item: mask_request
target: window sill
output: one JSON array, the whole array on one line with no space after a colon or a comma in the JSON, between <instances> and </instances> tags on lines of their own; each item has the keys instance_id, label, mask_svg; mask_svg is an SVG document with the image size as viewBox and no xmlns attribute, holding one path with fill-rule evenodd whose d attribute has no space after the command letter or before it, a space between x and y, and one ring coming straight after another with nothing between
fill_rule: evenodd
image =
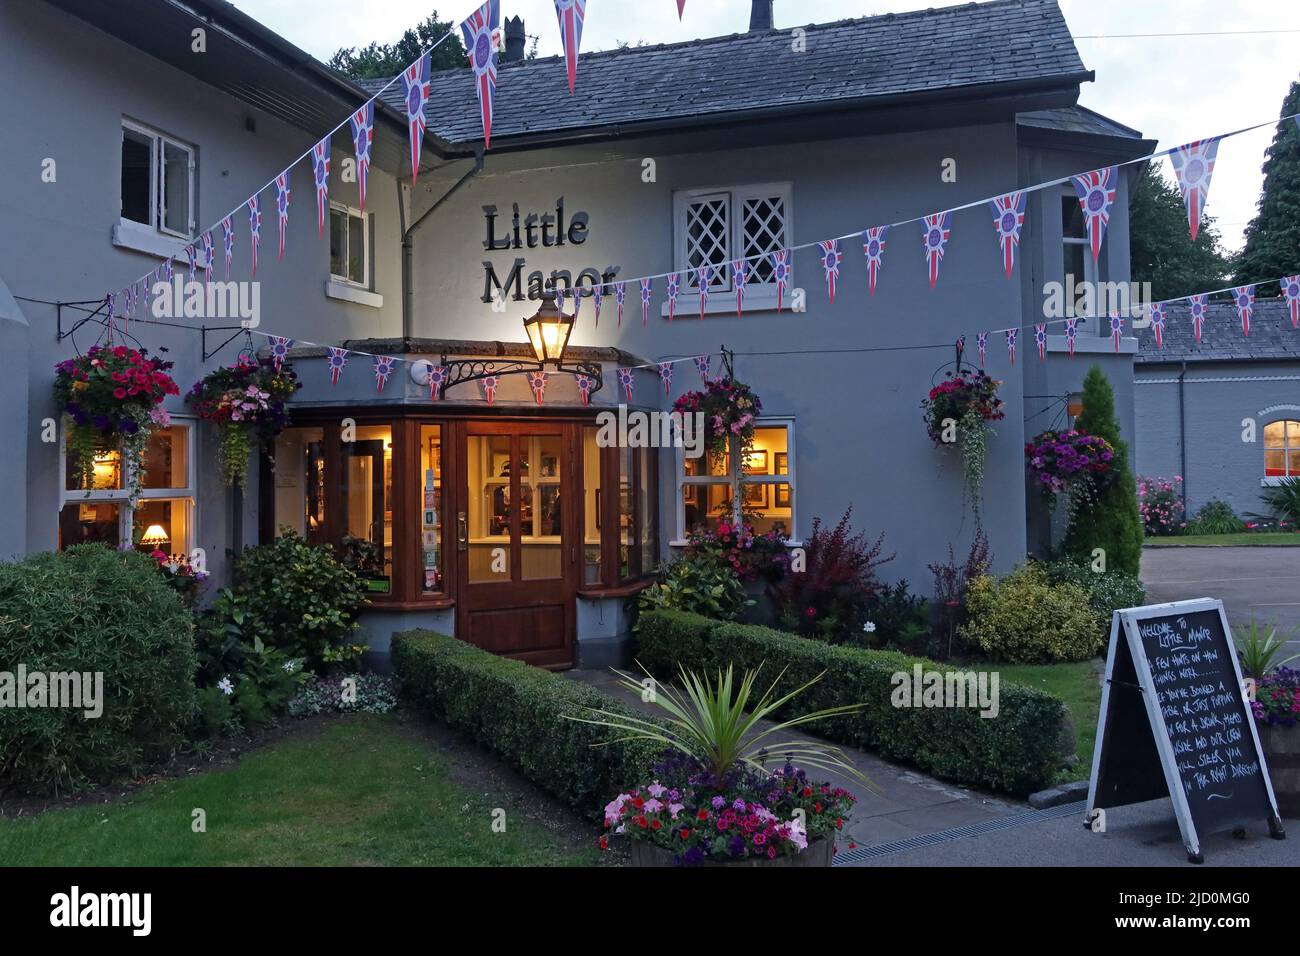
<instances>
[{"instance_id":1,"label":"window sill","mask_svg":"<svg viewBox=\"0 0 1300 956\"><path fill-rule=\"evenodd\" d=\"M413 601L406 601L398 599L385 600L379 595L372 595L370 603L363 609L367 612L400 612L426 610L436 610L452 608L456 605L455 599L450 597L439 597Z\"/></svg>"},{"instance_id":2,"label":"window sill","mask_svg":"<svg viewBox=\"0 0 1300 956\"><path fill-rule=\"evenodd\" d=\"M1118 352L1116 352L1113 339L1108 335L1104 336L1080 333L1076 338L1075 354L1104 354L1137 355L1137 338L1121 336ZM1047 353L1069 353L1068 343L1065 335L1047 335ZM1032 334L1020 336L1017 343L1018 351L1027 356L1036 353L1035 341ZM990 350L995 349L999 343L990 340L989 345ZM1005 351L1005 337L1000 345Z\"/></svg>"},{"instance_id":3,"label":"window sill","mask_svg":"<svg viewBox=\"0 0 1300 956\"><path fill-rule=\"evenodd\" d=\"M684 548L690 545L689 541L681 539L668 541L669 548ZM805 546L801 540L791 540L785 540L785 548L796 548Z\"/></svg>"},{"instance_id":4,"label":"window sill","mask_svg":"<svg viewBox=\"0 0 1300 956\"><path fill-rule=\"evenodd\" d=\"M112 244L118 247L147 254L152 256L180 260L184 257L184 239L159 232L150 226L123 219L112 228Z\"/></svg>"},{"instance_id":5,"label":"window sill","mask_svg":"<svg viewBox=\"0 0 1300 956\"><path fill-rule=\"evenodd\" d=\"M775 288L757 287L753 288L747 287L745 295L742 316L762 312L775 312L778 307ZM711 291L704 310L705 315L736 315L735 290ZM683 289L678 298L674 319L699 318L699 302L698 291ZM796 289L787 289L782 304L783 311L792 311L791 304ZM664 318L668 317L668 305L666 301L661 304L660 315Z\"/></svg>"},{"instance_id":6,"label":"window sill","mask_svg":"<svg viewBox=\"0 0 1300 956\"><path fill-rule=\"evenodd\" d=\"M639 593L655 583L655 577L650 577L612 587L587 587L581 588L576 592L579 598L590 600L605 598L620 598Z\"/></svg>"},{"instance_id":7,"label":"window sill","mask_svg":"<svg viewBox=\"0 0 1300 956\"><path fill-rule=\"evenodd\" d=\"M1260 487L1269 488L1282 487L1287 481L1289 477L1283 476L1267 476L1260 479ZM1293 475L1289 478L1294 481L1297 476Z\"/></svg>"},{"instance_id":8,"label":"window sill","mask_svg":"<svg viewBox=\"0 0 1300 956\"><path fill-rule=\"evenodd\" d=\"M381 308L384 302L383 296L342 280L331 278L325 284L325 295L329 298L350 302L374 308Z\"/></svg>"}]
</instances>

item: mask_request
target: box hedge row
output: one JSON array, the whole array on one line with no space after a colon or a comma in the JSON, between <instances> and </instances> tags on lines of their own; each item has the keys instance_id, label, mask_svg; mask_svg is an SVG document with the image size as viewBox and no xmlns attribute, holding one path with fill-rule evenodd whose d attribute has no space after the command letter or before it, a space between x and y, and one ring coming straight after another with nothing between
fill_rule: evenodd
<instances>
[{"instance_id":1,"label":"box hedge row","mask_svg":"<svg viewBox=\"0 0 1300 956\"><path fill-rule=\"evenodd\" d=\"M940 778L1022 795L1051 784L1060 766L1067 738L1074 752L1068 713L1058 698L1029 687L999 682L999 715L983 719L976 708L903 708L892 706L893 675L902 670L910 675L918 660L926 671L956 669L899 653L830 645L758 626L728 624L680 611L652 611L639 616L637 661L662 681L678 678L678 663L695 670L734 666L738 669L762 668L769 681L784 669L780 691L790 691L825 671L824 677L785 707L784 718L835 706L865 703L861 711L815 723L806 728L819 736L911 764Z\"/></svg>"},{"instance_id":2,"label":"box hedge row","mask_svg":"<svg viewBox=\"0 0 1300 956\"><path fill-rule=\"evenodd\" d=\"M528 778L587 816L597 817L617 792L647 780L650 769L663 748L648 741L630 741L601 745L621 735L615 730L570 720L565 716L589 716L591 707L622 714L647 717L596 689L542 669L489 653L457 639L429 631L415 630L394 634L391 650L392 665L402 682L402 696L424 708L430 715L463 732Z\"/></svg>"}]
</instances>

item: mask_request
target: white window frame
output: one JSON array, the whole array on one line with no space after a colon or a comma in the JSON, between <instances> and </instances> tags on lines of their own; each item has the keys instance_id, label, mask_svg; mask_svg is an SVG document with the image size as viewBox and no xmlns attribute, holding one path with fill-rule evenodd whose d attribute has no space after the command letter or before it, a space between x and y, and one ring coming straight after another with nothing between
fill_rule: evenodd
<instances>
[{"instance_id":1,"label":"white window frame","mask_svg":"<svg viewBox=\"0 0 1300 956\"><path fill-rule=\"evenodd\" d=\"M149 224L144 224L121 216L120 173L119 167L119 217L122 229L129 232L143 230L152 234L188 239L197 228L197 213L195 201L196 187L197 155L196 147L158 130L132 120L122 118L123 135L127 129L151 139L150 159ZM164 146L172 146L185 152L189 158L187 164L187 232L181 232L168 228L165 223L166 196L162 195L165 188L165 180L163 173L165 154ZM121 146L119 145L119 165L121 160Z\"/></svg>"},{"instance_id":2,"label":"white window frame","mask_svg":"<svg viewBox=\"0 0 1300 956\"><path fill-rule=\"evenodd\" d=\"M1092 259L1090 241L1086 235L1081 238L1066 235L1066 221L1062 216L1061 225L1062 249L1062 282L1066 281L1064 247L1069 246L1081 246L1083 251L1084 282L1090 284L1093 290L1093 301L1095 306L1099 282L1099 263ZM1100 323L1095 308L1092 314L1074 315L1074 301L1072 297L1064 303L1067 317L1079 318L1078 330L1100 335ZM1073 185L1062 188L1061 197L1070 199L1077 205L1079 201Z\"/></svg>"},{"instance_id":3,"label":"white window frame","mask_svg":"<svg viewBox=\"0 0 1300 956\"><path fill-rule=\"evenodd\" d=\"M784 428L786 433L787 475L744 476L742 472L742 465L733 440L730 471L727 476L713 475L686 476L685 471L685 455L682 446L675 449L674 497L675 537L669 543L669 547L683 547L688 543L683 492L685 486L729 485L732 492L732 519L737 522L741 519L742 485L748 483L777 485L788 484L790 488L790 521L788 546L800 546L802 542L797 537L798 525L796 467L795 418L791 417L758 418L755 423L755 428Z\"/></svg>"},{"instance_id":4,"label":"white window frame","mask_svg":"<svg viewBox=\"0 0 1300 956\"><path fill-rule=\"evenodd\" d=\"M1288 419L1284 418L1276 419L1265 424L1263 428L1264 433L1262 445L1262 450L1264 454L1263 469L1265 473L1261 479L1261 487L1280 487L1285 479L1293 477L1300 477L1300 472L1292 472L1290 468L1290 452L1295 451L1300 451L1300 440L1293 445L1290 436L1290 430L1287 425L1293 422L1300 422L1300 417ZM1283 454L1283 475L1267 475L1267 452L1281 450ZM1282 425L1282 445L1268 445L1267 428L1271 425Z\"/></svg>"},{"instance_id":5,"label":"white window frame","mask_svg":"<svg viewBox=\"0 0 1300 956\"><path fill-rule=\"evenodd\" d=\"M355 217L361 220L362 228L362 280L358 281L334 272L330 263L330 277L333 282L359 289L370 289L370 264L371 242L368 215L362 213L359 209L340 202L330 201L330 210L344 213L348 218ZM350 232L345 230L344 237L344 262L349 258L347 245L350 240Z\"/></svg>"},{"instance_id":6,"label":"white window frame","mask_svg":"<svg viewBox=\"0 0 1300 956\"><path fill-rule=\"evenodd\" d=\"M135 508L129 500L127 488L130 482L129 467L124 460L122 467L122 487L114 489L68 489L65 433L61 430L59 448L58 469L60 493L56 521L66 505L90 502L115 503L119 505L118 548L133 548L132 535ZM161 489L141 489L138 501L171 500L181 502L186 509L186 527L190 529L190 548L194 548L194 519L196 511L196 439L198 419L194 417L171 415L171 426L186 428L186 473L184 486Z\"/></svg>"},{"instance_id":7,"label":"white window frame","mask_svg":"<svg viewBox=\"0 0 1300 956\"><path fill-rule=\"evenodd\" d=\"M728 265L738 257L744 244L742 208L745 201L750 199L780 197L784 211L781 240L776 249L791 247L794 235L792 182L787 181L740 185L699 187L674 191L673 219L673 259L675 270L681 273L681 291L677 306L679 314L698 310L698 300L690 301L698 295L694 271L687 263L688 245L686 235L689 206L694 202L721 197L727 198L728 234L726 256ZM716 272L710 287L710 298L705 314L735 312L732 278L729 267ZM775 281L760 282L750 279L745 285L745 311L773 310L776 305ZM666 300L661 307L661 315L669 314Z\"/></svg>"}]
</instances>

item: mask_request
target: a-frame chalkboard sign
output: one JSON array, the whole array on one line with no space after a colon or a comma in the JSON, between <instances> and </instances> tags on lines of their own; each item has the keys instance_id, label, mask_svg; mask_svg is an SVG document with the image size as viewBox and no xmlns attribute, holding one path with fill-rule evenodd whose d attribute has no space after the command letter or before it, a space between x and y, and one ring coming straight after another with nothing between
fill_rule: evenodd
<instances>
[{"instance_id":1,"label":"a-frame chalkboard sign","mask_svg":"<svg viewBox=\"0 0 1300 956\"><path fill-rule=\"evenodd\" d=\"M1170 796L1190 862L1203 863L1199 834L1266 820L1273 838L1285 838L1254 721L1243 691L1243 682L1222 601L1207 598L1114 611L1084 826L1093 828L1096 811Z\"/></svg>"}]
</instances>

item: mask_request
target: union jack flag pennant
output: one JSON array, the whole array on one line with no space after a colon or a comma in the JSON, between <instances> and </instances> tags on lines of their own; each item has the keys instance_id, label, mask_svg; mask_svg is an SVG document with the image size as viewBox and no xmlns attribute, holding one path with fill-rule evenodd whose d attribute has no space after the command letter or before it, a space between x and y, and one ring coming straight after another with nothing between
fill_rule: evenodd
<instances>
[{"instance_id":1,"label":"union jack flag pennant","mask_svg":"<svg viewBox=\"0 0 1300 956\"><path fill-rule=\"evenodd\" d=\"M566 294L565 289L557 287L554 291L556 309L563 313L564 305Z\"/></svg>"},{"instance_id":2,"label":"union jack flag pennant","mask_svg":"<svg viewBox=\"0 0 1300 956\"><path fill-rule=\"evenodd\" d=\"M430 399L435 401L441 398L447 375L447 367L442 365L435 365L431 364L429 370Z\"/></svg>"},{"instance_id":3,"label":"union jack flag pennant","mask_svg":"<svg viewBox=\"0 0 1300 956\"><path fill-rule=\"evenodd\" d=\"M994 218L995 227L1002 250L1006 277L1010 278L1013 273L1015 250L1018 246L1025 215L1025 194L1018 191L993 199L990 203Z\"/></svg>"},{"instance_id":4,"label":"union jack flag pennant","mask_svg":"<svg viewBox=\"0 0 1300 956\"><path fill-rule=\"evenodd\" d=\"M626 397L629 402L633 401L634 378L633 369L621 367L617 369L617 375L620 386L625 390Z\"/></svg>"},{"instance_id":5,"label":"union jack flag pennant","mask_svg":"<svg viewBox=\"0 0 1300 956\"><path fill-rule=\"evenodd\" d=\"M748 274L746 259L737 259L731 263L731 268L736 297L737 317L742 316L745 287Z\"/></svg>"},{"instance_id":6,"label":"union jack flag pennant","mask_svg":"<svg viewBox=\"0 0 1300 956\"><path fill-rule=\"evenodd\" d=\"M686 0L677 0L677 6L679 13L679 20L683 17L684 7Z\"/></svg>"},{"instance_id":7,"label":"union jack flag pennant","mask_svg":"<svg viewBox=\"0 0 1300 956\"><path fill-rule=\"evenodd\" d=\"M1199 140L1179 147L1169 154L1185 205L1192 241L1196 240L1216 160L1219 137L1206 140Z\"/></svg>"},{"instance_id":8,"label":"union jack flag pennant","mask_svg":"<svg viewBox=\"0 0 1300 956\"><path fill-rule=\"evenodd\" d=\"M959 363L960 365L960 359L964 352L966 345L966 336L964 333L958 337L955 343Z\"/></svg>"},{"instance_id":9,"label":"union jack flag pennant","mask_svg":"<svg viewBox=\"0 0 1300 956\"><path fill-rule=\"evenodd\" d=\"M614 288L617 307L617 326L621 328L621 323L626 295L626 282L622 281L616 283Z\"/></svg>"},{"instance_id":10,"label":"union jack flag pennant","mask_svg":"<svg viewBox=\"0 0 1300 956\"><path fill-rule=\"evenodd\" d=\"M673 321L676 303L680 289L680 274L675 272L667 276L667 296L669 312L669 322Z\"/></svg>"},{"instance_id":11,"label":"union jack flag pennant","mask_svg":"<svg viewBox=\"0 0 1300 956\"><path fill-rule=\"evenodd\" d=\"M1045 354L1047 339L1046 323L1035 325L1035 340L1038 350L1040 362L1045 360Z\"/></svg>"},{"instance_id":12,"label":"union jack flag pennant","mask_svg":"<svg viewBox=\"0 0 1300 956\"><path fill-rule=\"evenodd\" d=\"M778 312L782 311L784 294L788 285L792 280L792 268L790 262L790 252L787 248L771 253L772 270L777 289L777 300Z\"/></svg>"},{"instance_id":13,"label":"union jack flag pennant","mask_svg":"<svg viewBox=\"0 0 1300 956\"><path fill-rule=\"evenodd\" d=\"M124 306L123 315L127 320L131 316L134 305L134 286L128 286L124 291Z\"/></svg>"},{"instance_id":14,"label":"union jack flag pennant","mask_svg":"<svg viewBox=\"0 0 1300 956\"><path fill-rule=\"evenodd\" d=\"M840 240L836 239L819 241L818 245L820 249L822 263L824 267L830 302L834 304L836 284L839 273L842 256L840 245Z\"/></svg>"},{"instance_id":15,"label":"union jack flag pennant","mask_svg":"<svg viewBox=\"0 0 1300 956\"><path fill-rule=\"evenodd\" d=\"M318 237L323 237L323 232L328 206L328 180L330 165L330 144L328 136L316 144L313 148L311 156L318 211Z\"/></svg>"},{"instance_id":16,"label":"union jack flag pennant","mask_svg":"<svg viewBox=\"0 0 1300 956\"><path fill-rule=\"evenodd\" d=\"M710 380L710 367L711 363L709 355L696 356L693 361L696 368L699 373L704 384L709 384Z\"/></svg>"},{"instance_id":17,"label":"union jack flag pennant","mask_svg":"<svg viewBox=\"0 0 1300 956\"><path fill-rule=\"evenodd\" d=\"M1066 319L1066 338L1069 356L1073 358L1075 354L1075 345L1077 337L1078 324L1078 320L1074 318Z\"/></svg>"},{"instance_id":18,"label":"union jack flag pennant","mask_svg":"<svg viewBox=\"0 0 1300 956\"><path fill-rule=\"evenodd\" d=\"M593 383L588 375L580 373L576 373L575 379L583 406L589 405L590 397Z\"/></svg>"},{"instance_id":19,"label":"union jack flag pennant","mask_svg":"<svg viewBox=\"0 0 1300 956\"><path fill-rule=\"evenodd\" d=\"M107 337L110 344L113 340L115 311L116 305L116 293L108 293L106 296Z\"/></svg>"},{"instance_id":20,"label":"union jack flag pennant","mask_svg":"<svg viewBox=\"0 0 1300 956\"><path fill-rule=\"evenodd\" d=\"M1283 278L1280 282L1280 286L1289 308L1294 329L1300 328L1300 275Z\"/></svg>"},{"instance_id":21,"label":"union jack flag pennant","mask_svg":"<svg viewBox=\"0 0 1300 956\"><path fill-rule=\"evenodd\" d=\"M169 256L163 259L158 271L161 280L169 285L172 283L174 276L174 264L172 258Z\"/></svg>"},{"instance_id":22,"label":"union jack flag pennant","mask_svg":"<svg viewBox=\"0 0 1300 956\"><path fill-rule=\"evenodd\" d=\"M709 291L709 286L712 280L713 270L711 264L698 267L696 274L700 300L700 306L699 317L702 321L704 317Z\"/></svg>"},{"instance_id":23,"label":"union jack flag pennant","mask_svg":"<svg viewBox=\"0 0 1300 956\"><path fill-rule=\"evenodd\" d=\"M1119 351L1120 342L1124 327L1124 323L1122 315L1118 313L1112 313L1109 318L1109 325L1113 340L1115 352Z\"/></svg>"},{"instance_id":24,"label":"union jack flag pennant","mask_svg":"<svg viewBox=\"0 0 1300 956\"><path fill-rule=\"evenodd\" d=\"M544 371L531 371L527 373L527 381L538 405L542 404L547 381L547 373Z\"/></svg>"},{"instance_id":25,"label":"union jack flag pennant","mask_svg":"<svg viewBox=\"0 0 1300 956\"><path fill-rule=\"evenodd\" d=\"M1094 262L1098 261L1101 247L1109 221L1111 207L1116 197L1116 186L1119 174L1116 166L1094 170L1072 178L1084 217Z\"/></svg>"},{"instance_id":26,"label":"union jack flag pennant","mask_svg":"<svg viewBox=\"0 0 1300 956\"><path fill-rule=\"evenodd\" d=\"M188 281L193 282L195 279L197 267L197 256L195 248L193 244L188 244L184 250L187 258L188 266Z\"/></svg>"},{"instance_id":27,"label":"union jack flag pennant","mask_svg":"<svg viewBox=\"0 0 1300 956\"><path fill-rule=\"evenodd\" d=\"M422 139L426 129L425 107L429 97L430 69L430 53L425 53L405 69L402 75L403 94L408 130L413 185L417 180L420 161ZM467 46L473 49L467 38Z\"/></svg>"},{"instance_id":28,"label":"union jack flag pennant","mask_svg":"<svg viewBox=\"0 0 1300 956\"><path fill-rule=\"evenodd\" d=\"M1165 305L1161 302L1155 302L1148 305L1148 318L1153 329L1156 343L1158 349L1163 348L1163 333L1167 319Z\"/></svg>"},{"instance_id":29,"label":"union jack flag pennant","mask_svg":"<svg viewBox=\"0 0 1300 956\"><path fill-rule=\"evenodd\" d=\"M1016 343L1018 335L1018 329L1009 329L1005 334L1011 363L1014 367L1015 362L1016 348Z\"/></svg>"},{"instance_id":30,"label":"union jack flag pennant","mask_svg":"<svg viewBox=\"0 0 1300 956\"><path fill-rule=\"evenodd\" d=\"M496 392L499 385L499 378L494 375L484 377L481 381L487 401L489 406L493 405Z\"/></svg>"},{"instance_id":31,"label":"union jack flag pennant","mask_svg":"<svg viewBox=\"0 0 1300 956\"><path fill-rule=\"evenodd\" d=\"M486 148L490 148L490 140L495 89L497 81L497 60L493 35L499 28L499 0L488 0L466 19L461 25L466 49L469 53L475 75Z\"/></svg>"},{"instance_id":32,"label":"union jack flag pennant","mask_svg":"<svg viewBox=\"0 0 1300 956\"><path fill-rule=\"evenodd\" d=\"M290 196L290 179L289 170L287 169L276 177L275 182L277 193L276 201L279 227L279 254L278 258L282 260L284 253Z\"/></svg>"},{"instance_id":33,"label":"union jack flag pennant","mask_svg":"<svg viewBox=\"0 0 1300 956\"><path fill-rule=\"evenodd\" d=\"M643 312L643 327L648 323L648 315L651 296L652 278L644 278L639 280L640 286L640 295Z\"/></svg>"},{"instance_id":34,"label":"union jack flag pennant","mask_svg":"<svg viewBox=\"0 0 1300 956\"><path fill-rule=\"evenodd\" d=\"M567 65L568 82L571 94L574 92L577 63L585 14L586 0L554 0L560 27L562 43Z\"/></svg>"},{"instance_id":35,"label":"union jack flag pennant","mask_svg":"<svg viewBox=\"0 0 1300 956\"><path fill-rule=\"evenodd\" d=\"M347 360L348 350L341 347L336 347L332 346L327 348L328 354L327 365L330 372L331 381L332 385L337 385L340 375L346 364Z\"/></svg>"},{"instance_id":36,"label":"union jack flag pennant","mask_svg":"<svg viewBox=\"0 0 1300 956\"><path fill-rule=\"evenodd\" d=\"M207 230L201 236L201 240L203 251L203 266L205 274L204 280L206 288L210 282L214 264L214 243L211 231Z\"/></svg>"},{"instance_id":37,"label":"union jack flag pennant","mask_svg":"<svg viewBox=\"0 0 1300 956\"><path fill-rule=\"evenodd\" d=\"M1239 315L1244 336L1249 336L1250 326L1256 294L1256 288L1254 284L1234 288L1233 293L1235 305Z\"/></svg>"},{"instance_id":38,"label":"union jack flag pennant","mask_svg":"<svg viewBox=\"0 0 1300 956\"><path fill-rule=\"evenodd\" d=\"M374 101L371 100L349 118L356 159L360 210L364 213L368 172L371 161L373 138Z\"/></svg>"},{"instance_id":39,"label":"union jack flag pennant","mask_svg":"<svg viewBox=\"0 0 1300 956\"><path fill-rule=\"evenodd\" d=\"M923 243L929 268L929 283L931 288L935 287L944 250L951 233L951 212L943 212L925 216L923 220Z\"/></svg>"},{"instance_id":40,"label":"union jack flag pennant","mask_svg":"<svg viewBox=\"0 0 1300 956\"><path fill-rule=\"evenodd\" d=\"M603 283L597 283L593 289L593 304L595 316L595 326L597 329L600 318L605 287Z\"/></svg>"},{"instance_id":41,"label":"union jack flag pennant","mask_svg":"<svg viewBox=\"0 0 1300 956\"><path fill-rule=\"evenodd\" d=\"M580 289L576 287L568 292L573 299L574 305L574 312L573 314L575 322L579 316L581 307L582 293Z\"/></svg>"},{"instance_id":42,"label":"union jack flag pennant","mask_svg":"<svg viewBox=\"0 0 1300 956\"><path fill-rule=\"evenodd\" d=\"M377 391L382 392L386 385L392 373L395 363L395 359L391 356L376 356L374 362L374 372L377 383Z\"/></svg>"},{"instance_id":43,"label":"union jack flag pennant","mask_svg":"<svg viewBox=\"0 0 1300 956\"><path fill-rule=\"evenodd\" d=\"M255 195L248 200L250 238L252 262L252 276L256 275L258 249L260 244L260 232L261 218L259 197Z\"/></svg>"},{"instance_id":44,"label":"union jack flag pennant","mask_svg":"<svg viewBox=\"0 0 1300 956\"><path fill-rule=\"evenodd\" d=\"M221 222L225 268L225 278L229 281L233 257L234 235L233 225L231 217L227 215Z\"/></svg>"},{"instance_id":45,"label":"union jack flag pennant","mask_svg":"<svg viewBox=\"0 0 1300 956\"><path fill-rule=\"evenodd\" d=\"M1188 297L1189 309L1193 324L1195 340L1199 344L1201 340L1201 334L1204 321L1207 317L1208 299L1208 294L1201 294Z\"/></svg>"},{"instance_id":46,"label":"union jack flag pennant","mask_svg":"<svg viewBox=\"0 0 1300 956\"><path fill-rule=\"evenodd\" d=\"M888 226L879 226L866 229L862 234L864 251L869 277L869 293L874 296L878 273L883 264L883 257Z\"/></svg>"},{"instance_id":47,"label":"union jack flag pennant","mask_svg":"<svg viewBox=\"0 0 1300 956\"><path fill-rule=\"evenodd\" d=\"M674 363L670 362L660 362L658 368L659 375L664 385L666 395L670 394Z\"/></svg>"},{"instance_id":48,"label":"union jack flag pennant","mask_svg":"<svg viewBox=\"0 0 1300 956\"><path fill-rule=\"evenodd\" d=\"M979 332L977 335L977 348L980 359L980 368L983 369L985 365L985 361L988 339L988 332Z\"/></svg>"}]
</instances>

